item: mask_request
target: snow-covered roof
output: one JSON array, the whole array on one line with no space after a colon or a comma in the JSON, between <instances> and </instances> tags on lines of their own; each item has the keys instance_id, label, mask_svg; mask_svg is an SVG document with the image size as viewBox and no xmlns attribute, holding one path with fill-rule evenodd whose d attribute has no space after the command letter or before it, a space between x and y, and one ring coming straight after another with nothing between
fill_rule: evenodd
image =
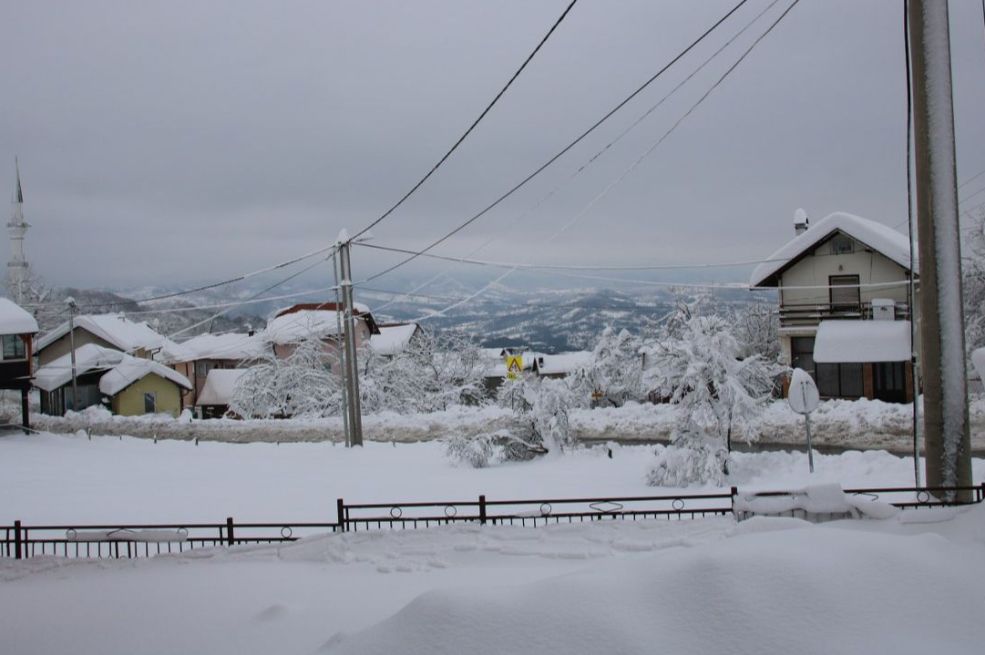
<instances>
[{"instance_id":1,"label":"snow-covered roof","mask_svg":"<svg viewBox=\"0 0 985 655\"><path fill-rule=\"evenodd\" d=\"M107 371L100 379L99 386L101 392L107 395L113 396L148 374L152 373L169 380L187 389L193 388L187 378L162 364L147 359L137 358L122 352L89 343L76 348L76 374L80 376L92 372ZM34 378L34 386L46 391L52 391L70 383L72 374L71 353L68 353L37 369Z\"/></svg>"},{"instance_id":2,"label":"snow-covered roof","mask_svg":"<svg viewBox=\"0 0 985 655\"><path fill-rule=\"evenodd\" d=\"M593 353L589 351L575 351L548 355L543 355L535 360L535 367L539 375L567 375L591 366L593 359Z\"/></svg>"},{"instance_id":3,"label":"snow-covered roof","mask_svg":"<svg viewBox=\"0 0 985 655\"><path fill-rule=\"evenodd\" d=\"M287 344L296 343L310 337L317 337L322 338L338 334L338 328L341 317L337 311L315 310L313 311L301 311L276 317L269 322L264 332L265 339L276 344Z\"/></svg>"},{"instance_id":4,"label":"snow-covered roof","mask_svg":"<svg viewBox=\"0 0 985 655\"><path fill-rule=\"evenodd\" d=\"M269 320L263 335L267 341L280 345L292 344L311 337L323 338L339 334L338 324L342 318L342 312L337 312L334 303L296 305L276 312L274 318ZM360 303L354 303L355 319L366 321L372 335L377 332L376 324L368 307Z\"/></svg>"},{"instance_id":5,"label":"snow-covered roof","mask_svg":"<svg viewBox=\"0 0 985 655\"><path fill-rule=\"evenodd\" d=\"M186 389L191 389L192 386L187 378L179 373L155 361L129 356L125 356L123 360L100 378L99 385L100 392L109 396L114 396L139 380L150 374L155 374Z\"/></svg>"},{"instance_id":6,"label":"snow-covered roof","mask_svg":"<svg viewBox=\"0 0 985 655\"><path fill-rule=\"evenodd\" d=\"M133 352L140 349L151 350L162 347L166 339L143 322L138 323L131 321L121 314L102 314L100 315L81 315L74 318L76 328L85 330L125 352ZM37 341L36 349L41 350L69 333L69 322L66 321Z\"/></svg>"},{"instance_id":7,"label":"snow-covered roof","mask_svg":"<svg viewBox=\"0 0 985 655\"><path fill-rule=\"evenodd\" d=\"M875 251L880 253L898 264L906 270L910 269L909 240L907 236L881 223L843 212L835 212L822 219L778 249L754 269L750 279L750 286L776 286L776 281L771 279L807 251L818 245L833 234L839 231L848 235ZM919 264L915 262L915 269L919 270Z\"/></svg>"},{"instance_id":8,"label":"snow-covered roof","mask_svg":"<svg viewBox=\"0 0 985 655\"><path fill-rule=\"evenodd\" d=\"M871 320L828 320L820 322L816 333L813 359L817 363L826 363L900 362L911 360L910 321Z\"/></svg>"},{"instance_id":9,"label":"snow-covered roof","mask_svg":"<svg viewBox=\"0 0 985 655\"><path fill-rule=\"evenodd\" d=\"M376 354L389 356L398 354L406 349L414 335L421 327L416 323L379 325L380 333L371 335L370 342L370 347Z\"/></svg>"},{"instance_id":10,"label":"snow-covered roof","mask_svg":"<svg viewBox=\"0 0 985 655\"><path fill-rule=\"evenodd\" d=\"M181 343L166 342L162 350L160 360L166 363L188 362L205 359L246 360L255 359L261 355L264 347L264 339L256 334L252 336L242 333L228 333L226 334L203 334L195 336Z\"/></svg>"},{"instance_id":11,"label":"snow-covered roof","mask_svg":"<svg viewBox=\"0 0 985 655\"><path fill-rule=\"evenodd\" d=\"M19 334L37 333L39 330L38 324L33 316L14 302L6 298L0 298L0 334L6 335Z\"/></svg>"},{"instance_id":12,"label":"snow-covered roof","mask_svg":"<svg viewBox=\"0 0 985 655\"><path fill-rule=\"evenodd\" d=\"M249 369L211 369L208 374L204 385L196 401L196 405L229 405L236 385L241 377Z\"/></svg>"},{"instance_id":13,"label":"snow-covered roof","mask_svg":"<svg viewBox=\"0 0 985 655\"><path fill-rule=\"evenodd\" d=\"M106 348L90 343L76 349L76 367L77 375L82 375L97 370L107 370L120 363L127 356L119 351ZM46 391L52 391L71 382L71 353L67 353L35 371L34 386Z\"/></svg>"}]
</instances>

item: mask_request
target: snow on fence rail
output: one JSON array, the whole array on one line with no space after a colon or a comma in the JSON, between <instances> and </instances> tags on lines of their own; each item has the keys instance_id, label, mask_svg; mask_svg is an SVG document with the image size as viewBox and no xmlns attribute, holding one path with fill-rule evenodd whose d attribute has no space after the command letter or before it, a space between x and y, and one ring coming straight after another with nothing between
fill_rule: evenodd
<instances>
[{"instance_id":1,"label":"snow on fence rail","mask_svg":"<svg viewBox=\"0 0 985 655\"><path fill-rule=\"evenodd\" d=\"M547 499L489 500L482 494L475 500L458 501L349 504L338 498L336 522L302 522L236 523L231 516L223 523L92 525L25 525L19 520L8 526L1 526L0 556L17 559L47 556L74 558L141 558L225 546L290 543L302 537L327 532L351 532L371 530L416 529L465 523L496 526L536 527L554 524L590 521L660 519L671 520L694 519L708 516L749 515L744 508L750 500L789 497L805 493L801 490L751 492L740 497L736 486L727 492L649 496ZM967 505L985 502L985 482L977 486L959 487L906 487L845 489L844 495L884 501L899 509Z\"/></svg>"}]
</instances>

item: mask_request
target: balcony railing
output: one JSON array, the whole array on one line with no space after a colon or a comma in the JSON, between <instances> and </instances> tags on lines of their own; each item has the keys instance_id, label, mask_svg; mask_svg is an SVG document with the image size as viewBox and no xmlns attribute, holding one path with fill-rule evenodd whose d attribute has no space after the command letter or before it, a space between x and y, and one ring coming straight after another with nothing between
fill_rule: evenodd
<instances>
[{"instance_id":1,"label":"balcony railing","mask_svg":"<svg viewBox=\"0 0 985 655\"><path fill-rule=\"evenodd\" d=\"M821 320L871 320L873 316L873 308L870 302L855 304L784 304L779 308L780 327L805 327L816 326ZM895 303L893 320L908 320L910 316L910 310L907 303Z\"/></svg>"}]
</instances>

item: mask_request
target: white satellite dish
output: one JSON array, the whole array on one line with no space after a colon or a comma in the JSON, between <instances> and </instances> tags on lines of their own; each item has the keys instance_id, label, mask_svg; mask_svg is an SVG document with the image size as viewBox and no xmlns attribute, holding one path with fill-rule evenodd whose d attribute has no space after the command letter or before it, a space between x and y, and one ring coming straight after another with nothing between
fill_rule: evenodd
<instances>
[{"instance_id":1,"label":"white satellite dish","mask_svg":"<svg viewBox=\"0 0 985 655\"><path fill-rule=\"evenodd\" d=\"M787 396L788 404L793 411L804 416L808 456L810 472L814 472L810 425L810 413L817 409L820 401L819 391L812 377L804 369L796 368L792 374Z\"/></svg>"}]
</instances>

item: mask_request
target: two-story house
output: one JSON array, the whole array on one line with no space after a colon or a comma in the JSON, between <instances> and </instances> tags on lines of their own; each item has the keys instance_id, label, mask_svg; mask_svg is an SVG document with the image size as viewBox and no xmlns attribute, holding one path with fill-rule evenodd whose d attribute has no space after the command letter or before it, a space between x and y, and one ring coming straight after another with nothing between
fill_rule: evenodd
<instances>
[{"instance_id":1,"label":"two-story house","mask_svg":"<svg viewBox=\"0 0 985 655\"><path fill-rule=\"evenodd\" d=\"M31 386L33 350L33 338L38 331L38 324L33 316L10 299L0 298L0 389L18 390L21 394L22 424L26 429L30 427L28 399L28 393Z\"/></svg>"},{"instance_id":2,"label":"two-story house","mask_svg":"<svg viewBox=\"0 0 985 655\"><path fill-rule=\"evenodd\" d=\"M882 224L846 213L836 212L811 225L806 214L800 209L795 216L795 237L756 267L749 283L753 287L778 289L781 353L786 364L804 369L814 377L822 396L833 398L865 398L896 402L910 402L913 397L912 357L909 320L911 316L910 281L911 270L909 237Z\"/></svg>"},{"instance_id":3,"label":"two-story house","mask_svg":"<svg viewBox=\"0 0 985 655\"><path fill-rule=\"evenodd\" d=\"M165 337L153 330L147 323L131 321L121 314L76 315L73 322L66 321L37 340L36 349L40 366L44 366L70 352L73 345L77 349L88 343L123 352L138 358L149 359L167 343ZM70 333L70 325L74 325L74 330Z\"/></svg>"}]
</instances>

